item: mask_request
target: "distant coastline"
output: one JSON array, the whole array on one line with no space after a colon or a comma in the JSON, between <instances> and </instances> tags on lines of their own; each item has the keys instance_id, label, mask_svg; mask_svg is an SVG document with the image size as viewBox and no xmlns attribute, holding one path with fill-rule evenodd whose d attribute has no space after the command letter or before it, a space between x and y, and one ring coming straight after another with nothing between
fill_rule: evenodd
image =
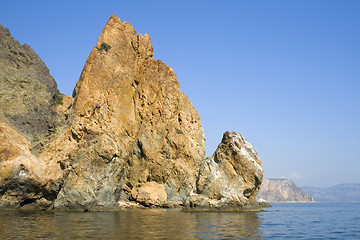
<instances>
[{"instance_id":1,"label":"distant coastline","mask_svg":"<svg viewBox=\"0 0 360 240\"><path fill-rule=\"evenodd\" d=\"M265 201L271 203L297 203L314 202L314 199L305 191L295 184L295 182L289 179L274 178L270 179L263 179L263 181L257 196L258 201Z\"/></svg>"},{"instance_id":2,"label":"distant coastline","mask_svg":"<svg viewBox=\"0 0 360 240\"><path fill-rule=\"evenodd\" d=\"M303 189L312 196L316 202L331 203L359 203L360 201L360 183L344 183L342 184L338 184L327 188L315 187L302 187L302 190Z\"/></svg>"}]
</instances>

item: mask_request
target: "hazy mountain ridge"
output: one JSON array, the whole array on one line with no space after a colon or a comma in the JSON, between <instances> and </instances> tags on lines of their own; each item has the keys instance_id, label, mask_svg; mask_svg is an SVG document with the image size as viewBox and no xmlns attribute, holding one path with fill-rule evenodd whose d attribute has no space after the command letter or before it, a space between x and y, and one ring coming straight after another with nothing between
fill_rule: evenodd
<instances>
[{"instance_id":1,"label":"hazy mountain ridge","mask_svg":"<svg viewBox=\"0 0 360 240\"><path fill-rule=\"evenodd\" d=\"M318 202L360 202L360 183L353 183L349 184L338 184L328 188L312 187L303 187L303 189L311 195L312 195L315 201Z\"/></svg>"}]
</instances>

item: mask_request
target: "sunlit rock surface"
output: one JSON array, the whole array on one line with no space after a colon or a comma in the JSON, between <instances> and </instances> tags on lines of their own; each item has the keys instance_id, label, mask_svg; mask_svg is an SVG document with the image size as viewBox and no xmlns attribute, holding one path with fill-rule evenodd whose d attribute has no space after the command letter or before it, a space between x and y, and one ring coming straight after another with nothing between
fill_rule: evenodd
<instances>
[{"instance_id":1,"label":"sunlit rock surface","mask_svg":"<svg viewBox=\"0 0 360 240\"><path fill-rule=\"evenodd\" d=\"M146 205L162 206L166 202L183 202L188 195L195 190L199 162L205 157L205 140L198 113L189 100L180 90L178 81L171 67L166 66L163 62L153 59L153 50L149 35L136 34L135 30L128 22L121 22L117 16L112 15L100 36L97 44L90 53L73 94L74 99L73 108L76 115L72 123L63 136L51 144L46 154L57 159L64 169L63 185L55 202L55 208L81 208L115 207L120 197L129 200L137 201ZM145 201L143 196L144 188L150 182L160 184L164 190L158 200ZM131 193L136 191L140 193L135 198ZM62 155L54 156L53 152L62 152Z\"/></svg>"},{"instance_id":2,"label":"sunlit rock surface","mask_svg":"<svg viewBox=\"0 0 360 240\"><path fill-rule=\"evenodd\" d=\"M246 139L239 134L232 132L225 132L221 142L212 157L206 158L201 164L197 184L197 192L189 197L186 203L188 207L192 208L194 207L216 209L245 209L258 208L256 200L256 195L260 187L263 176L263 170L259 159L257 153L252 146Z\"/></svg>"},{"instance_id":3,"label":"sunlit rock surface","mask_svg":"<svg viewBox=\"0 0 360 240\"><path fill-rule=\"evenodd\" d=\"M262 180L262 167L255 150L240 134L226 132L218 148L212 157L205 159L205 139L199 115L189 100L181 91L174 70L159 60L153 60L153 48L148 34L138 34L130 24L112 15L86 61L85 65L73 93L73 98L59 94L56 84L47 72L48 78L40 81L40 76L29 73L28 83L35 83L44 91L39 99L42 103L35 102L32 109L42 108L38 111L40 122L35 125L43 126L45 130L37 132L35 127L29 133L14 123L32 116L27 113L28 105L19 107L22 113L9 120L6 107L1 109L0 136L0 207L15 208L33 208L63 210L106 210L131 207L175 207L184 206L189 209L230 210L258 210L256 195ZM1 81L6 81L17 74L16 65L10 72L3 72ZM19 92L24 96L32 95L33 88L25 88ZM12 99L7 94L17 94L3 90L2 99ZM0 36L6 40L10 36L5 30ZM8 109L16 109L12 104Z\"/></svg>"}]
</instances>

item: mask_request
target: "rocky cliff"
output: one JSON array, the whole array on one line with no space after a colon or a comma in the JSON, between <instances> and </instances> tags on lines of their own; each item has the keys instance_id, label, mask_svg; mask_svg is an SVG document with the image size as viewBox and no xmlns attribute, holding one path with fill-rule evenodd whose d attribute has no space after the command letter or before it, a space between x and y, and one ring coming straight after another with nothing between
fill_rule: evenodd
<instances>
[{"instance_id":1,"label":"rocky cliff","mask_svg":"<svg viewBox=\"0 0 360 240\"><path fill-rule=\"evenodd\" d=\"M194 190L198 166L205 153L205 140L198 113L189 100L180 90L176 77L171 67L167 67L163 62L153 59L153 50L149 35L136 34L135 30L128 22L121 22L118 17L112 15L100 36L97 44L90 53L74 92L74 109L76 116L66 133L52 144L50 154L55 151L66 153L65 157L59 157L56 161L63 165L65 182L55 202L55 208L89 207L109 207L116 206L120 195L124 201L131 200L147 205L153 204L161 206L168 202L182 202ZM157 191L160 196L167 196L147 202L148 183L152 183L152 191Z\"/></svg>"},{"instance_id":2,"label":"rocky cliff","mask_svg":"<svg viewBox=\"0 0 360 240\"><path fill-rule=\"evenodd\" d=\"M27 44L21 45L11 37L9 30L0 25L0 86L0 121L10 125L25 137L32 145L34 150L41 148L56 132L58 128L64 125L64 119L57 114L54 108L56 100L60 95L55 80L50 76L49 71L38 55Z\"/></svg>"},{"instance_id":3,"label":"rocky cliff","mask_svg":"<svg viewBox=\"0 0 360 240\"><path fill-rule=\"evenodd\" d=\"M313 198L310 196L303 190L298 186L291 180L287 179L264 179L261 185L257 198L273 203L280 202L314 202Z\"/></svg>"},{"instance_id":4,"label":"rocky cliff","mask_svg":"<svg viewBox=\"0 0 360 240\"><path fill-rule=\"evenodd\" d=\"M199 116L189 100L181 91L174 70L159 60L153 60L153 48L148 34L138 34L130 24L113 15L109 20L86 61L85 65L73 93L73 99L67 98L56 109L53 103L58 93L51 77L40 81L40 76L31 76L28 82L45 84L49 97L42 100L49 103L46 107L56 116L52 118L55 126L57 134L48 134L36 154L31 150L35 140L6 118L0 126L2 137L0 145L0 206L13 208L22 207L75 210L109 209L127 206L150 206L165 207L180 206L216 209L235 208L239 209L258 208L255 198L262 180L262 166L254 149L241 135L227 132L217 150L211 158L204 159L205 151L205 139ZM3 75L4 81L14 74L10 72ZM28 117L27 112L22 112L19 119ZM40 108L44 105L34 104ZM39 133L33 129L33 134Z\"/></svg>"}]
</instances>

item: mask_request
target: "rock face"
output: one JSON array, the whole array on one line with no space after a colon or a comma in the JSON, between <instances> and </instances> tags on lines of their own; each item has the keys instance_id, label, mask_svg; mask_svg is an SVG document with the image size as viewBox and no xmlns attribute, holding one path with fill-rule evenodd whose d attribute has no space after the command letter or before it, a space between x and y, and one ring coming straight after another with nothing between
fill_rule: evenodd
<instances>
[{"instance_id":1,"label":"rock face","mask_svg":"<svg viewBox=\"0 0 360 240\"><path fill-rule=\"evenodd\" d=\"M0 25L0 121L4 122L9 125L23 135L32 145L35 150L41 148L51 137L62 123L63 119L59 117L54 109L56 99L59 93L55 80L50 76L49 71L38 55L27 44L21 45L11 37L9 30Z\"/></svg>"},{"instance_id":2,"label":"rock face","mask_svg":"<svg viewBox=\"0 0 360 240\"><path fill-rule=\"evenodd\" d=\"M182 202L195 188L198 165L205 155L205 140L199 116L189 100L181 91L173 70L160 61L153 59L153 50L149 35L139 35L128 22L122 22L114 14L109 20L100 36L97 44L90 53L73 94L74 100L73 106L76 116L64 136L56 140L51 146L50 157L54 151L67 152L63 156L59 156L57 160L64 168L64 183L55 202L55 208L91 208L116 206L120 196L125 200L129 199L144 203L141 193L148 182L157 182L165 191L167 201ZM160 205L164 201L160 201L155 204ZM133 195L134 190L140 193Z\"/></svg>"},{"instance_id":3,"label":"rock face","mask_svg":"<svg viewBox=\"0 0 360 240\"><path fill-rule=\"evenodd\" d=\"M66 125L65 115L59 115L55 110L55 103L59 94L54 79L50 76L49 71L38 55L27 44L21 45L11 37L9 30L0 25L0 142L0 207L8 207L15 208L30 205L36 202L37 206L45 208L52 204L57 194L57 188L51 185L61 176L61 172L55 172L59 165L40 161L38 155L44 145L56 136Z\"/></svg>"},{"instance_id":4,"label":"rock face","mask_svg":"<svg viewBox=\"0 0 360 240\"><path fill-rule=\"evenodd\" d=\"M257 153L253 148L251 144L239 134L232 132L225 132L222 140L212 157L207 158L201 163L197 183L197 192L189 197L187 201L187 206L214 209L223 209L256 208L256 195L261 185L263 174L263 170L259 159Z\"/></svg>"},{"instance_id":5,"label":"rock face","mask_svg":"<svg viewBox=\"0 0 360 240\"><path fill-rule=\"evenodd\" d=\"M310 196L303 190L295 184L292 180L286 179L264 179L261 185L260 190L257 197L259 200L261 199L271 203L284 202L314 202L313 198Z\"/></svg>"},{"instance_id":6,"label":"rock face","mask_svg":"<svg viewBox=\"0 0 360 240\"><path fill-rule=\"evenodd\" d=\"M58 178L60 175L54 176L56 165L51 165L44 162L40 162L38 158L31 153L31 144L22 136L8 125L4 123L0 122L0 204L0 208L6 207L15 208L21 207L30 204L35 203L40 208L46 208L50 206L57 196L56 187L52 186L53 182L52 180Z\"/></svg>"},{"instance_id":7,"label":"rock face","mask_svg":"<svg viewBox=\"0 0 360 240\"><path fill-rule=\"evenodd\" d=\"M62 105L55 108L53 103L59 95L56 89L51 93L52 79L47 79L49 87L45 84L49 96L45 99L51 112L58 116L52 123L65 127L56 127L56 134L50 136L48 141L43 141L36 156L32 151L31 144L36 142L19 128L12 128L11 121L4 121L0 129L3 136L0 146L1 167L0 188L0 206L13 207L32 207L69 210L113 209L122 206L170 207L185 205L190 208L195 207L215 209L233 208L244 209L257 207L255 197L262 180L262 172L261 163L251 145L241 135L227 132L218 148L212 157L204 159L205 151L205 139L199 116L189 100L180 90L179 84L172 68L153 58L153 50L149 35L136 34L135 28L113 15L109 20L87 60L73 93L73 98L61 97Z\"/></svg>"}]
</instances>

